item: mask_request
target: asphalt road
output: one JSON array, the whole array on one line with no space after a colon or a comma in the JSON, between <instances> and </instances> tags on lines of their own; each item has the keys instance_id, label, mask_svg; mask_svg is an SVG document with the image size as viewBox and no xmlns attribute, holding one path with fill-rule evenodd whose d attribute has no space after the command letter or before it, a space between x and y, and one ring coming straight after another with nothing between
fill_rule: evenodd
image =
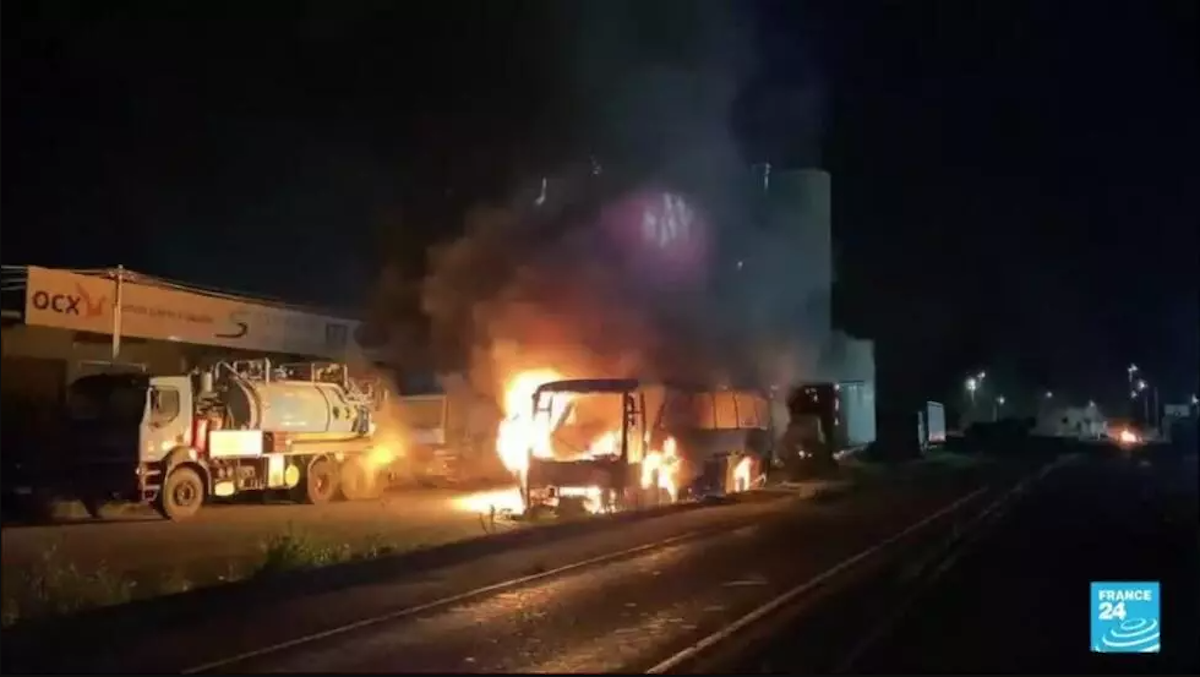
<instances>
[{"instance_id":1,"label":"asphalt road","mask_svg":"<svg viewBox=\"0 0 1200 677\"><path fill-rule=\"evenodd\" d=\"M743 673L849 672L854 673L1039 673L1046 674L1152 672L1197 673L1200 627L1200 525L1197 508L1198 468L1194 452L1186 456L1170 453L1124 458L1099 455L1056 469L970 543L929 569L945 571L916 584L897 569L849 592L775 633L771 645L745 654L744 660L724 666ZM1161 654L1096 654L1089 651L1090 585L1091 581L1157 581L1161 583Z\"/></svg>"},{"instance_id":2,"label":"asphalt road","mask_svg":"<svg viewBox=\"0 0 1200 677\"><path fill-rule=\"evenodd\" d=\"M566 672L643 671L784 592L815 577L983 486L976 473L958 473L849 496L836 502L789 503L721 531L671 543L598 566L586 567L446 604L258 656L210 667L217 672ZM1008 467L988 472L991 492L1003 491L1029 467ZM223 629L233 636L243 631L234 624Z\"/></svg>"}]
</instances>

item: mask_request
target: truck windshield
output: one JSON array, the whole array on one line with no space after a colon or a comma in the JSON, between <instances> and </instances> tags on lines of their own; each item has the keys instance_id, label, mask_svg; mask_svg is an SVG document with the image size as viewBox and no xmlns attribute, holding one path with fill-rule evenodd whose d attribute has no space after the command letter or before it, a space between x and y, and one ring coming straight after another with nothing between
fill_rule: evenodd
<instances>
[{"instance_id":1,"label":"truck windshield","mask_svg":"<svg viewBox=\"0 0 1200 677\"><path fill-rule=\"evenodd\" d=\"M552 429L552 447L555 458L577 458L583 456L606 456L620 453L619 442L621 434L624 396L620 393L569 393L561 392L541 395L539 404L544 409L549 403L550 425ZM546 416L547 412L543 410L538 417Z\"/></svg>"},{"instance_id":2,"label":"truck windshield","mask_svg":"<svg viewBox=\"0 0 1200 677\"><path fill-rule=\"evenodd\" d=\"M148 387L148 378L138 375L102 375L85 376L72 383L68 391L67 406L69 416L74 420L106 420L126 422L134 422L141 421L146 411Z\"/></svg>"}]
</instances>

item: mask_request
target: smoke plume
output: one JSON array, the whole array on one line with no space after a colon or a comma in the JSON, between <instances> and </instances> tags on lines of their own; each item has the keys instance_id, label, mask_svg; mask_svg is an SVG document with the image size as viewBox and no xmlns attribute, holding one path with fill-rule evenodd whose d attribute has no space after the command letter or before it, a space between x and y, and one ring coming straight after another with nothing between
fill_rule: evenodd
<instances>
[{"instance_id":1,"label":"smoke plume","mask_svg":"<svg viewBox=\"0 0 1200 677\"><path fill-rule=\"evenodd\" d=\"M829 243L795 236L802 226L782 216L765 217L754 208L763 199L762 188L733 132L735 107L757 69L754 31L741 5L724 2L557 3L573 51L559 65L588 129L576 156L591 158L586 176L541 181L538 200L475 210L468 216L464 236L431 252L429 273L420 288L420 306L430 323L430 344L443 354L469 355L475 386L491 391L515 369L552 367L569 376L765 379L812 377L829 336ZM714 242L704 279L690 287L659 285L633 274L596 225L605 200L652 183L685 195L710 225ZM818 124L809 84L766 97L795 114L771 123L805 130ZM561 195L589 193L598 204L563 204ZM807 130L799 136L814 140L818 135Z\"/></svg>"}]
</instances>

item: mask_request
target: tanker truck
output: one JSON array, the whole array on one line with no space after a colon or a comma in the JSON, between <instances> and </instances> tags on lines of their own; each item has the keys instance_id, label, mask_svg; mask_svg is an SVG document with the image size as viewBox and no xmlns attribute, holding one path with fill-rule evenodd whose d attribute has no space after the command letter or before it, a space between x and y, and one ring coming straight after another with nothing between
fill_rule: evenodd
<instances>
[{"instance_id":1,"label":"tanker truck","mask_svg":"<svg viewBox=\"0 0 1200 677\"><path fill-rule=\"evenodd\" d=\"M77 379L68 390L67 417L71 454L69 489L95 517L101 503L114 499L148 503L166 519L181 520L194 516L208 499L229 497L248 492L288 492L295 498L311 504L370 498L389 480L398 454L378 431L376 416L386 399L386 391L377 380L351 378L346 365L334 363L273 364L268 359L222 363L186 375L96 374Z\"/></svg>"}]
</instances>

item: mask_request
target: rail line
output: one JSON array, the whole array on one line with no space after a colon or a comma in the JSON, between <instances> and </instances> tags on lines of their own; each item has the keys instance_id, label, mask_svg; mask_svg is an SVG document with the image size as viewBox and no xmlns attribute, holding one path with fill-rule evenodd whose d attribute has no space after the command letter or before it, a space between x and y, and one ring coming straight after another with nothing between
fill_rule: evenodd
<instances>
[{"instance_id":1,"label":"rail line","mask_svg":"<svg viewBox=\"0 0 1200 677\"><path fill-rule=\"evenodd\" d=\"M768 618L803 600L825 583L863 564L905 538L919 531L944 516L954 513L989 491L989 487L982 487L954 501L886 539L846 559L796 587L790 589L724 627L672 655L646 670L646 674L669 674L700 659L710 651L757 626ZM1065 457L1046 465L1020 480L989 503L964 526L956 525L948 540L948 545L939 550L930 563L934 576L940 576L951 566L966 545L978 539L979 531L995 521L1013 503L1054 470L1077 459L1073 457ZM877 638L871 636L856 646L840 664L840 671L845 671L852 665L864 648ZM877 627L871 635L884 631Z\"/></svg>"},{"instance_id":2,"label":"rail line","mask_svg":"<svg viewBox=\"0 0 1200 677\"><path fill-rule=\"evenodd\" d=\"M194 665L181 670L179 674L210 674L229 669L242 663L333 638L377 625L404 619L514 589L529 584L643 555L682 544L728 533L732 530L729 523L693 530L658 541L588 558L543 571L498 582L427 602L372 616L287 640ZM931 523L957 510L989 491L990 487L981 487L930 514L896 534L845 560L712 636L706 638L650 669L651 674L669 671L775 609L798 598L827 580L866 560Z\"/></svg>"},{"instance_id":3,"label":"rail line","mask_svg":"<svg viewBox=\"0 0 1200 677\"><path fill-rule=\"evenodd\" d=\"M947 547L937 553L935 557L916 579L913 591L893 608L892 612L862 637L833 669L832 674L852 674L855 667L864 655L898 625L912 610L914 604L951 570L973 545L985 537L989 530L1007 514L1022 497L1050 474L1063 466L1077 461L1080 457L1072 455L1060 458L1020 481L1014 487L997 498L971 520L963 531L960 538L952 538Z\"/></svg>"},{"instance_id":4,"label":"rail line","mask_svg":"<svg viewBox=\"0 0 1200 677\"><path fill-rule=\"evenodd\" d=\"M880 554L885 550L945 516L954 513L989 491L990 487L985 486L955 500L887 538L849 557L758 607L730 624L690 645L647 669L645 674L668 674L698 658L704 653L726 642L747 629L786 607L799 601L835 577L847 572Z\"/></svg>"},{"instance_id":5,"label":"rail line","mask_svg":"<svg viewBox=\"0 0 1200 677\"><path fill-rule=\"evenodd\" d=\"M498 582L434 600L362 619L317 632L181 669L178 674L206 674L244 662L335 637L358 630L452 606L475 599L566 574L630 558L730 531L729 524L682 533L662 540L588 558L543 571Z\"/></svg>"}]
</instances>

